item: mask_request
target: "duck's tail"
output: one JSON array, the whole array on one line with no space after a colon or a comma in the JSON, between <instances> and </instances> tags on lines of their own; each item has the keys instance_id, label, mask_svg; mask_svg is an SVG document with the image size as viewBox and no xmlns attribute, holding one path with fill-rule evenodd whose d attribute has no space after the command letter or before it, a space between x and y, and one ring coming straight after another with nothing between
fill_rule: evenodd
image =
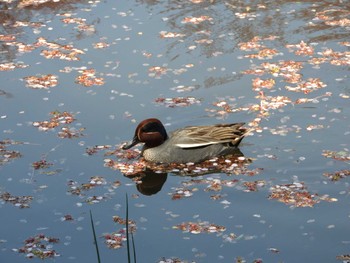
<instances>
[{"instance_id":1,"label":"duck's tail","mask_svg":"<svg viewBox=\"0 0 350 263\"><path fill-rule=\"evenodd\" d=\"M256 129L252 128L249 129L241 127L240 130L243 133L233 141L232 142L232 146L238 147L241 142L246 135L255 130Z\"/></svg>"}]
</instances>

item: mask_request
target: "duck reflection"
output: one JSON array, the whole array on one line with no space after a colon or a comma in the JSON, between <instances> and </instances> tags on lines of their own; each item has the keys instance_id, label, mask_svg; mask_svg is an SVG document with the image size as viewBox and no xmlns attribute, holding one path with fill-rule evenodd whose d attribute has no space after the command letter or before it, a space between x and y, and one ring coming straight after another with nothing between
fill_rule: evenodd
<instances>
[{"instance_id":1,"label":"duck reflection","mask_svg":"<svg viewBox=\"0 0 350 263\"><path fill-rule=\"evenodd\" d=\"M169 173L176 176L189 176L194 177L217 173L236 174L241 174L246 168L249 163L251 163L251 159L245 158L242 152L237 148L234 153L227 156L217 158L199 163L175 164L159 164L144 162L145 168L141 171L129 174L123 174L127 177L136 181L136 188L141 194L149 196L154 195L161 191L162 188L167 179Z\"/></svg>"},{"instance_id":2,"label":"duck reflection","mask_svg":"<svg viewBox=\"0 0 350 263\"><path fill-rule=\"evenodd\" d=\"M159 192L162 188L167 179L168 174L166 173L161 173L148 169L147 169L143 172L136 175L141 178L140 180L136 185L137 190L142 194L148 196L153 195Z\"/></svg>"}]
</instances>

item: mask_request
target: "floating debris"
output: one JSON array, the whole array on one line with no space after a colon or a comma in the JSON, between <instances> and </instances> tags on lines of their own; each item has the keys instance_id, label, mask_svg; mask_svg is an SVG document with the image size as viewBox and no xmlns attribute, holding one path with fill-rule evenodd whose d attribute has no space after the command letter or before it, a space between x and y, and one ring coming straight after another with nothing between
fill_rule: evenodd
<instances>
[{"instance_id":1,"label":"floating debris","mask_svg":"<svg viewBox=\"0 0 350 263\"><path fill-rule=\"evenodd\" d=\"M101 49L109 47L109 44L105 42L97 42L99 43L94 43L93 46L95 49Z\"/></svg>"},{"instance_id":2,"label":"floating debris","mask_svg":"<svg viewBox=\"0 0 350 263\"><path fill-rule=\"evenodd\" d=\"M307 191L307 187L303 183L295 182L291 184L277 185L270 187L270 192L269 199L275 199L283 203L296 207L312 207L321 201L334 202L338 200L335 198L331 198L326 195L320 196L317 194L312 194Z\"/></svg>"},{"instance_id":3,"label":"floating debris","mask_svg":"<svg viewBox=\"0 0 350 263\"><path fill-rule=\"evenodd\" d=\"M19 68L24 68L28 67L28 65L21 63L16 63L10 62L12 63L0 63L0 71L9 71Z\"/></svg>"},{"instance_id":4,"label":"floating debris","mask_svg":"<svg viewBox=\"0 0 350 263\"><path fill-rule=\"evenodd\" d=\"M294 53L297 55L308 56L310 56L314 54L314 48L312 46L308 45L303 41L302 41L298 44L290 44L286 45L286 47L292 50L296 50L295 51Z\"/></svg>"},{"instance_id":5,"label":"floating debris","mask_svg":"<svg viewBox=\"0 0 350 263\"><path fill-rule=\"evenodd\" d=\"M53 59L57 58L58 59L72 61L77 61L81 59L77 55L86 54L82 50L75 48L71 45L63 45L53 42L48 42L45 38L41 37L40 37L34 45L36 47L43 47L50 48L47 50L42 50L40 54L46 58L49 59Z\"/></svg>"},{"instance_id":6,"label":"floating debris","mask_svg":"<svg viewBox=\"0 0 350 263\"><path fill-rule=\"evenodd\" d=\"M62 138L66 138L70 139L75 138L79 138L83 136L84 136L83 130L84 132L85 128L79 128L79 129L67 127L63 127L58 133L58 137Z\"/></svg>"},{"instance_id":7,"label":"floating debris","mask_svg":"<svg viewBox=\"0 0 350 263\"><path fill-rule=\"evenodd\" d=\"M43 259L52 258L60 256L56 251L52 249L53 245L59 242L59 239L57 238L52 237L48 237L43 234L39 234L37 235L29 238L24 241L25 245L24 246L19 248L20 249L13 249L13 251L20 253L25 253L27 258L38 258Z\"/></svg>"},{"instance_id":8,"label":"floating debris","mask_svg":"<svg viewBox=\"0 0 350 263\"><path fill-rule=\"evenodd\" d=\"M197 25L205 21L214 21L212 20L214 19L209 16L201 15L203 16L195 17L188 17L182 18L184 19L180 22L185 24L189 23L192 24Z\"/></svg>"},{"instance_id":9,"label":"floating debris","mask_svg":"<svg viewBox=\"0 0 350 263\"><path fill-rule=\"evenodd\" d=\"M260 52L253 54L246 55L243 57L248 58L254 58L261 59L272 58L274 56L278 55L278 53L276 49L265 48L260 50L258 51Z\"/></svg>"},{"instance_id":10,"label":"floating debris","mask_svg":"<svg viewBox=\"0 0 350 263\"><path fill-rule=\"evenodd\" d=\"M263 80L259 78L256 78L252 80L253 84L252 83L253 89L253 90L258 91L259 91L263 88L269 89L273 88L275 84L275 80L273 79L269 79Z\"/></svg>"},{"instance_id":11,"label":"floating debris","mask_svg":"<svg viewBox=\"0 0 350 263\"><path fill-rule=\"evenodd\" d=\"M5 192L0 195L0 199L4 201L12 204L17 207L22 208L28 208L31 206L29 205L33 199L33 197L31 196L14 196L7 192Z\"/></svg>"},{"instance_id":12,"label":"floating debris","mask_svg":"<svg viewBox=\"0 0 350 263\"><path fill-rule=\"evenodd\" d=\"M185 222L178 225L173 226L173 229L177 229L182 231L185 233L197 234L206 233L215 233L224 232L226 229L226 227L213 224L205 221L206 222Z\"/></svg>"},{"instance_id":13,"label":"floating debris","mask_svg":"<svg viewBox=\"0 0 350 263\"><path fill-rule=\"evenodd\" d=\"M195 191L195 189L178 188L176 188L174 192L174 193L170 194L172 195L172 200L177 200L182 199L186 197L191 197L193 195L193 191Z\"/></svg>"},{"instance_id":14,"label":"floating debris","mask_svg":"<svg viewBox=\"0 0 350 263\"><path fill-rule=\"evenodd\" d=\"M285 86L286 89L290 91L298 92L302 92L305 94L307 94L314 91L327 86L326 84L321 81L317 78L310 78L306 81L303 81L297 84L297 86L293 87L289 86Z\"/></svg>"},{"instance_id":15,"label":"floating debris","mask_svg":"<svg viewBox=\"0 0 350 263\"><path fill-rule=\"evenodd\" d=\"M22 157L22 155L21 153L17 151L9 150L7 148L12 145L22 144L22 142L19 142L7 139L8 140L1 140L0 143L0 166L8 163L12 160Z\"/></svg>"},{"instance_id":16,"label":"floating debris","mask_svg":"<svg viewBox=\"0 0 350 263\"><path fill-rule=\"evenodd\" d=\"M99 86L104 85L104 79L101 77L99 78L95 76L96 72L95 69L83 69L85 70L81 70L78 72L82 74L75 78L76 83L80 84L86 87L90 87L94 85L98 85Z\"/></svg>"},{"instance_id":17,"label":"floating debris","mask_svg":"<svg viewBox=\"0 0 350 263\"><path fill-rule=\"evenodd\" d=\"M98 153L99 151L108 149L112 147L111 145L95 145L97 146L87 148L86 151L86 152L88 155L92 155Z\"/></svg>"},{"instance_id":18,"label":"floating debris","mask_svg":"<svg viewBox=\"0 0 350 263\"><path fill-rule=\"evenodd\" d=\"M105 243L109 249L118 249L122 247L124 242L127 240L125 230L119 230L121 231L105 234L104 233Z\"/></svg>"},{"instance_id":19,"label":"floating debris","mask_svg":"<svg viewBox=\"0 0 350 263\"><path fill-rule=\"evenodd\" d=\"M169 258L169 259L162 257L164 258L162 258L158 261L156 262L159 263L189 263L189 261L184 260L186 261L184 261L178 258ZM193 261L191 261L191 263L196 263Z\"/></svg>"},{"instance_id":20,"label":"floating debris","mask_svg":"<svg viewBox=\"0 0 350 263\"><path fill-rule=\"evenodd\" d=\"M39 130L44 131L45 131L56 128L57 127L62 124L70 124L75 121L74 115L65 111L63 112L56 111L52 111L54 112L50 112L51 117L49 121L41 121L39 122L37 121L32 124L34 127L38 127Z\"/></svg>"},{"instance_id":21,"label":"floating debris","mask_svg":"<svg viewBox=\"0 0 350 263\"><path fill-rule=\"evenodd\" d=\"M265 186L266 184L267 183L263 180L257 180L259 181L248 182L244 182L243 185L246 189L243 191L248 192L254 192L258 191L258 187L260 188Z\"/></svg>"},{"instance_id":22,"label":"floating debris","mask_svg":"<svg viewBox=\"0 0 350 263\"><path fill-rule=\"evenodd\" d=\"M47 161L44 159L41 160L37 161L32 163L32 167L36 170L42 169L46 169L52 166L54 164Z\"/></svg>"},{"instance_id":23,"label":"floating debris","mask_svg":"<svg viewBox=\"0 0 350 263\"><path fill-rule=\"evenodd\" d=\"M126 234L126 228L122 228L117 231L111 233L107 233L103 235L105 239L105 243L109 249L118 249L122 247L124 242L127 241ZM129 233L135 233L137 229L135 221L129 219L128 222L129 229ZM113 216L113 221L117 223L122 225L126 225L126 220L119 216Z\"/></svg>"},{"instance_id":24,"label":"floating debris","mask_svg":"<svg viewBox=\"0 0 350 263\"><path fill-rule=\"evenodd\" d=\"M340 170L342 171L338 171L331 173L324 173L323 175L328 178L332 181L339 181L339 180L347 177L350 176L350 170Z\"/></svg>"},{"instance_id":25,"label":"floating debris","mask_svg":"<svg viewBox=\"0 0 350 263\"><path fill-rule=\"evenodd\" d=\"M72 215L68 214L66 216L65 214L62 218L61 216L61 221L74 221L74 219Z\"/></svg>"},{"instance_id":26,"label":"floating debris","mask_svg":"<svg viewBox=\"0 0 350 263\"><path fill-rule=\"evenodd\" d=\"M159 33L161 38L171 38L184 37L185 35L186 34L172 32L162 31Z\"/></svg>"},{"instance_id":27,"label":"floating debris","mask_svg":"<svg viewBox=\"0 0 350 263\"><path fill-rule=\"evenodd\" d=\"M153 66L148 69L149 73L150 78L151 77L154 77L159 78L161 76L166 74L168 70L166 67L157 66Z\"/></svg>"},{"instance_id":28,"label":"floating debris","mask_svg":"<svg viewBox=\"0 0 350 263\"><path fill-rule=\"evenodd\" d=\"M159 104L160 105L164 105L164 106L172 108L177 107L184 107L197 104L198 106L201 102L201 100L193 97L176 97L172 98L159 98L155 99L155 103Z\"/></svg>"},{"instance_id":29,"label":"floating debris","mask_svg":"<svg viewBox=\"0 0 350 263\"><path fill-rule=\"evenodd\" d=\"M91 180L87 183L83 183L79 185L78 183L72 180L71 179L68 183L69 188L68 192L74 195L79 195L79 196L83 195L83 191L91 190L92 189L98 186L101 186L106 184L106 180L101 176L93 176L89 179ZM98 197L91 197L89 200L89 201L100 200L102 199Z\"/></svg>"},{"instance_id":30,"label":"floating debris","mask_svg":"<svg viewBox=\"0 0 350 263\"><path fill-rule=\"evenodd\" d=\"M31 88L34 89L47 89L53 87L55 87L58 83L58 77L54 75L50 74L46 75L36 76L29 76L24 78L24 79L27 83L26 86Z\"/></svg>"},{"instance_id":31,"label":"floating debris","mask_svg":"<svg viewBox=\"0 0 350 263\"><path fill-rule=\"evenodd\" d=\"M84 136L82 132L86 129L84 128L72 128L65 124L70 124L74 122L76 120L72 114L65 111L64 112L54 111L49 113L51 116L50 120L46 121L36 121L32 123L33 126L38 128L41 131L46 131L51 130L61 125L65 125L65 126L61 128L57 135L61 138L78 138Z\"/></svg>"},{"instance_id":32,"label":"floating debris","mask_svg":"<svg viewBox=\"0 0 350 263\"><path fill-rule=\"evenodd\" d=\"M324 150L322 154L324 156L328 158L330 158L334 159L338 161L350 161L350 155L348 151L338 151Z\"/></svg>"}]
</instances>

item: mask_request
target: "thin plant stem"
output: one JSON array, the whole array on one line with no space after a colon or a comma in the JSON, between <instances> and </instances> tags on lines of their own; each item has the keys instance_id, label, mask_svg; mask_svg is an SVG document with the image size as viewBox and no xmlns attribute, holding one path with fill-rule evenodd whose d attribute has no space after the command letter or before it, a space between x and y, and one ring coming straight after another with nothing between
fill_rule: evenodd
<instances>
[{"instance_id":1,"label":"thin plant stem","mask_svg":"<svg viewBox=\"0 0 350 263\"><path fill-rule=\"evenodd\" d=\"M128 196L126 192L126 231L127 247L128 263L131 263L130 252L129 235L129 224L128 207Z\"/></svg>"},{"instance_id":2,"label":"thin plant stem","mask_svg":"<svg viewBox=\"0 0 350 263\"><path fill-rule=\"evenodd\" d=\"M97 241L95 229L93 219L91 209L90 211L90 219L93 232L94 242L96 250L97 258L98 259L98 263L101 263L99 249Z\"/></svg>"},{"instance_id":3,"label":"thin plant stem","mask_svg":"<svg viewBox=\"0 0 350 263\"><path fill-rule=\"evenodd\" d=\"M132 246L133 249L134 263L137 263L136 256L136 251L135 246L133 233L131 232Z\"/></svg>"}]
</instances>

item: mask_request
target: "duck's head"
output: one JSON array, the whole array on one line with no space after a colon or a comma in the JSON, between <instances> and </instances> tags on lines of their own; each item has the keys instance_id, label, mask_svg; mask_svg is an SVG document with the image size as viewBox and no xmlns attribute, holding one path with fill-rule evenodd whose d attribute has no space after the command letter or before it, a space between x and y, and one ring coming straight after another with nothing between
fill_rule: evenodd
<instances>
[{"instance_id":1,"label":"duck's head","mask_svg":"<svg viewBox=\"0 0 350 263\"><path fill-rule=\"evenodd\" d=\"M156 147L162 144L168 137L168 136L164 127L160 120L159 120L155 118L148 118L150 119L143 120L137 127L133 138L131 142L123 146L122 149L126 150L131 148L139 143L145 143L145 146L148 148Z\"/></svg>"}]
</instances>

